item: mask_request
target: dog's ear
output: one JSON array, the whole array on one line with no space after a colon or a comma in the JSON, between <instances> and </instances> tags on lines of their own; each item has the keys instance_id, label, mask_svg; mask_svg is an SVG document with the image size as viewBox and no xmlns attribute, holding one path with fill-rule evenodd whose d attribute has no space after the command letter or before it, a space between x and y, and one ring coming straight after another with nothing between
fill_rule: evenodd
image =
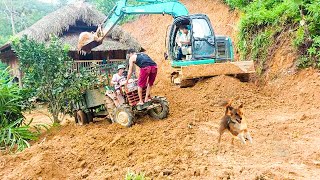
<instances>
[{"instance_id":1,"label":"dog's ear","mask_svg":"<svg viewBox=\"0 0 320 180\"><path fill-rule=\"evenodd\" d=\"M225 114L228 115L232 115L232 111L234 108L228 105L227 107L226 105L226 110Z\"/></svg>"}]
</instances>

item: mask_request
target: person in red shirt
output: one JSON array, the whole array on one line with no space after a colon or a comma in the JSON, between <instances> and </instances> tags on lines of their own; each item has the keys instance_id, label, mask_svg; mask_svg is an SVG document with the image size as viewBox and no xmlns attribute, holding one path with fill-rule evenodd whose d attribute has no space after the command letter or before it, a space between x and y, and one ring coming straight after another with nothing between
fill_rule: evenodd
<instances>
[{"instance_id":1,"label":"person in red shirt","mask_svg":"<svg viewBox=\"0 0 320 180\"><path fill-rule=\"evenodd\" d=\"M135 63L140 69L140 74L138 80L138 87L139 103L136 105L143 105L145 101L146 102L150 101L149 97L151 96L151 89L153 85L157 75L157 65L147 54L143 53L137 53L134 49L130 49L126 52L129 57L129 68L126 85L131 77L133 71L133 67ZM144 88L147 87L145 99L143 101L142 94L142 89Z\"/></svg>"}]
</instances>

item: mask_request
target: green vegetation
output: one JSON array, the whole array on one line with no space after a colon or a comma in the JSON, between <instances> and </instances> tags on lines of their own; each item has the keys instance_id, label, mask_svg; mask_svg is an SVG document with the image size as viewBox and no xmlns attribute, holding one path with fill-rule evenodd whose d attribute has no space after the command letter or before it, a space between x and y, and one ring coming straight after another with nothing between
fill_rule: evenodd
<instances>
[{"instance_id":1,"label":"green vegetation","mask_svg":"<svg viewBox=\"0 0 320 180\"><path fill-rule=\"evenodd\" d=\"M98 9L100 11L103 13L107 14L115 5L118 0L90 0L87 2L89 2L95 5Z\"/></svg>"},{"instance_id":2,"label":"green vegetation","mask_svg":"<svg viewBox=\"0 0 320 180\"><path fill-rule=\"evenodd\" d=\"M17 39L13 41L13 47L20 61L20 66L25 74L23 81L25 89L33 90L33 95L47 102L49 111L52 114L54 123L59 123L58 115L61 113L65 114L67 113L71 113L73 102L78 102L81 98L81 92L90 87L99 80L93 76L95 75L85 71L78 73L72 68L73 62L67 54L68 50L68 47L61 44L56 37L52 38L49 45L43 43L39 43L33 40L28 40L25 36L19 40Z\"/></svg>"},{"instance_id":3,"label":"green vegetation","mask_svg":"<svg viewBox=\"0 0 320 180\"><path fill-rule=\"evenodd\" d=\"M224 0L232 8L240 9L243 13L243 15L240 20L239 29L239 42L238 47L242 59L249 58L253 59L260 65L261 71L268 54L270 48L276 41L282 41L282 39L276 40L283 33L289 33L293 38L293 43L297 50L301 56L299 61L298 59L298 66L302 68L313 66L312 67L320 68L320 10L320 0L308 0L306 1L298 0L246 0Z\"/></svg>"},{"instance_id":4,"label":"green vegetation","mask_svg":"<svg viewBox=\"0 0 320 180\"><path fill-rule=\"evenodd\" d=\"M1 29L0 34L0 45L1 45L8 41L10 37L14 34L19 32L30 26L47 14L57 9L58 7L58 3L57 5L45 3L39 1L29 0L2 0L0 4L0 10L1 14L0 19L0 25Z\"/></svg>"},{"instance_id":5,"label":"green vegetation","mask_svg":"<svg viewBox=\"0 0 320 180\"><path fill-rule=\"evenodd\" d=\"M105 15L109 15L108 14L116 4L119 0L91 0L87 1L95 5L99 11L105 14ZM126 15L120 22L120 24L122 24L135 20L138 16L139 15ZM143 4L143 2L138 2L134 0L128 0L128 4L131 5L136 5Z\"/></svg>"},{"instance_id":6,"label":"green vegetation","mask_svg":"<svg viewBox=\"0 0 320 180\"><path fill-rule=\"evenodd\" d=\"M128 171L125 177L125 180L145 180L146 179L143 173L136 174L136 173L129 171Z\"/></svg>"},{"instance_id":7,"label":"green vegetation","mask_svg":"<svg viewBox=\"0 0 320 180\"><path fill-rule=\"evenodd\" d=\"M251 2L254 0L225 0L225 1L230 7L234 9L237 8L241 8L241 9L245 7Z\"/></svg>"},{"instance_id":8,"label":"green vegetation","mask_svg":"<svg viewBox=\"0 0 320 180\"><path fill-rule=\"evenodd\" d=\"M38 138L38 133L30 131L30 124L24 124L24 117L22 114L22 104L23 100L22 93L17 84L12 83L12 79L9 74L8 69L2 64L0 64L0 150L5 151L9 151L13 150L20 151L24 149L29 146L28 140L34 140Z\"/></svg>"},{"instance_id":9,"label":"green vegetation","mask_svg":"<svg viewBox=\"0 0 320 180\"><path fill-rule=\"evenodd\" d=\"M22 118L16 120L11 122L9 120L3 119L0 123L0 150L9 151L15 150L16 151L21 151L28 147L30 147L28 140L34 140L38 139L39 132L32 132L30 129L30 123L21 125L19 124L22 124L24 119Z\"/></svg>"}]
</instances>

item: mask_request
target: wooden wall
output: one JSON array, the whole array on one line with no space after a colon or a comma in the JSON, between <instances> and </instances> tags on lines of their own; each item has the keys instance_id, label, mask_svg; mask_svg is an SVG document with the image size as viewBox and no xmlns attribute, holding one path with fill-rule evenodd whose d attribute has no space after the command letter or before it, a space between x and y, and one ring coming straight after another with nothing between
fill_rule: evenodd
<instances>
[{"instance_id":1,"label":"wooden wall","mask_svg":"<svg viewBox=\"0 0 320 180\"><path fill-rule=\"evenodd\" d=\"M21 80L22 78L22 73L19 68L19 62L18 58L17 58L12 50L8 50L8 51L1 52L0 56L1 62L2 62L8 65L10 68L11 69L10 74L14 77L18 78L20 88L23 85Z\"/></svg>"},{"instance_id":2,"label":"wooden wall","mask_svg":"<svg viewBox=\"0 0 320 180\"><path fill-rule=\"evenodd\" d=\"M0 56L1 61L9 66L10 66L11 70L11 74L15 77L19 77L19 63L18 58L17 58L12 50L7 51L3 52L2 52Z\"/></svg>"}]
</instances>

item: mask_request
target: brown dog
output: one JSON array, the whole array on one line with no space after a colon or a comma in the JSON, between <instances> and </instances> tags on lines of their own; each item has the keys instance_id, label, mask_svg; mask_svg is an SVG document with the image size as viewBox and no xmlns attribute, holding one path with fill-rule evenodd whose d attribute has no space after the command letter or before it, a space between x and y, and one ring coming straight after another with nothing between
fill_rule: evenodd
<instances>
[{"instance_id":1,"label":"brown dog","mask_svg":"<svg viewBox=\"0 0 320 180\"><path fill-rule=\"evenodd\" d=\"M232 100L230 100L226 102L222 104L222 105L226 107L225 115L220 122L219 135L218 143L220 143L222 134L227 130L234 136L232 140L232 145L233 143L234 138L239 138L242 143L246 145L246 138L251 144L252 142L252 138L247 128L247 122L244 117L243 112L243 104L242 104L236 109L231 106Z\"/></svg>"}]
</instances>

